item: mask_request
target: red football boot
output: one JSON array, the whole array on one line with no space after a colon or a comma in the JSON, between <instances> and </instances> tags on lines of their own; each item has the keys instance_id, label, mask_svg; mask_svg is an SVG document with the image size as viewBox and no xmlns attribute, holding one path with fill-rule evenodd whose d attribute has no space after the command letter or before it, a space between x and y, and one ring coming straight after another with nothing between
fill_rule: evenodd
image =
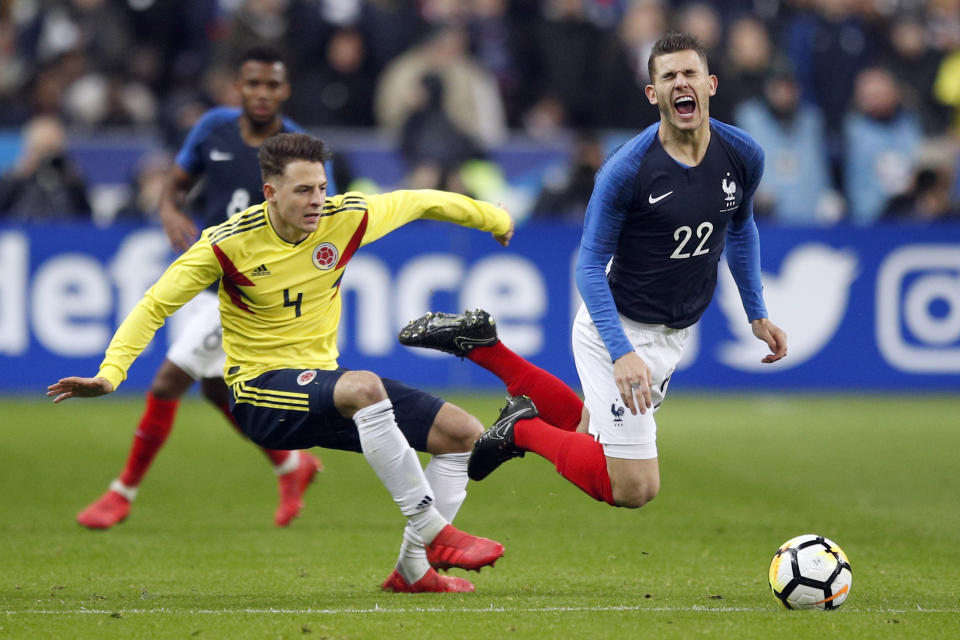
<instances>
[{"instance_id":1,"label":"red football boot","mask_svg":"<svg viewBox=\"0 0 960 640\"><path fill-rule=\"evenodd\" d=\"M298 468L279 477L279 487L280 503L275 512L275 525L282 527L288 526L294 518L298 516L303 506L303 496L309 485L313 480L317 472L323 470L323 466L320 460L304 451L299 451L300 459Z\"/></svg>"},{"instance_id":2,"label":"red football boot","mask_svg":"<svg viewBox=\"0 0 960 640\"><path fill-rule=\"evenodd\" d=\"M479 571L481 567L491 565L504 554L504 547L501 543L481 537L477 537L457 529L452 525L448 524L440 532L431 543L425 546L427 553L427 559L433 568L443 570L454 568Z\"/></svg>"},{"instance_id":3,"label":"red football boot","mask_svg":"<svg viewBox=\"0 0 960 640\"><path fill-rule=\"evenodd\" d=\"M398 593L421 593L472 592L476 589L473 584L466 579L450 576L441 576L431 567L422 578L413 584L409 584L396 568L381 586L384 591L390 591Z\"/></svg>"},{"instance_id":4,"label":"red football boot","mask_svg":"<svg viewBox=\"0 0 960 640\"><path fill-rule=\"evenodd\" d=\"M131 509L131 502L117 491L109 490L77 515L77 522L85 527L93 529L108 529L126 519Z\"/></svg>"}]
</instances>

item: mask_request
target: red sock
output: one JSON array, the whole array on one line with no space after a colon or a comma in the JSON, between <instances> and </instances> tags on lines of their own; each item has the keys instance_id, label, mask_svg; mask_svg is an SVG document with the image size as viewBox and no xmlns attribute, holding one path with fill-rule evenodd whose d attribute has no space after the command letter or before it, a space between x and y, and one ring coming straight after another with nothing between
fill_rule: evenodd
<instances>
[{"instance_id":1,"label":"red sock","mask_svg":"<svg viewBox=\"0 0 960 640\"><path fill-rule=\"evenodd\" d=\"M561 475L594 499L614 505L612 490L602 445L589 434L565 431L552 426L538 418L517 421L514 430L515 444L521 448L538 454L550 461Z\"/></svg>"},{"instance_id":2,"label":"red sock","mask_svg":"<svg viewBox=\"0 0 960 640\"><path fill-rule=\"evenodd\" d=\"M179 399L165 399L159 398L148 392L146 396L146 406L134 436L134 440L124 469L120 477L121 482L130 487L137 487L150 466L156 455L162 447L172 428L177 408L179 403Z\"/></svg>"},{"instance_id":3,"label":"red sock","mask_svg":"<svg viewBox=\"0 0 960 640\"><path fill-rule=\"evenodd\" d=\"M525 395L531 398L545 421L565 431L575 431L581 420L583 407L583 402L573 390L555 376L531 363L510 350L499 340L495 345L475 348L467 354L467 358L494 374L506 384L510 395Z\"/></svg>"},{"instance_id":4,"label":"red sock","mask_svg":"<svg viewBox=\"0 0 960 640\"><path fill-rule=\"evenodd\" d=\"M285 450L275 450L260 447L271 461L275 467L281 465L289 456L292 452ZM216 405L226 417L228 421L243 437L247 437L237 422L230 410L228 401L221 403L216 403Z\"/></svg>"}]
</instances>

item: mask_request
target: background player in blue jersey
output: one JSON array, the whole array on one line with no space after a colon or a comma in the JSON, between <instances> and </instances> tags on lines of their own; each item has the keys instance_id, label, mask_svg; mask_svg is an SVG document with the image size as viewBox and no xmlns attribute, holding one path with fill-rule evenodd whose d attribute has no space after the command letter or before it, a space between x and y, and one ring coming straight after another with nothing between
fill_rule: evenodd
<instances>
[{"instance_id":1,"label":"background player in blue jersey","mask_svg":"<svg viewBox=\"0 0 960 640\"><path fill-rule=\"evenodd\" d=\"M172 247L183 252L198 238L200 228L212 226L262 200L262 183L257 153L262 142L280 132L302 131L300 127L281 115L281 106L291 93L286 68L278 52L258 47L247 51L239 61L235 86L241 98L241 107L217 107L206 112L191 130L177 156L161 204L160 217ZM222 331L215 290L203 292L180 311L182 329L155 375L146 397L146 407L137 428L125 468L106 493L76 516L79 523L89 528L106 529L126 519L138 487L171 430L180 399L198 379L203 394L239 430L229 410L229 394L223 379L224 354L221 344ZM279 482L280 503L275 512L275 524L286 527L301 511L303 493L322 466L319 460L306 452L263 449L272 463ZM188 195L200 183L198 222L185 212Z\"/></svg>"},{"instance_id":2,"label":"background player in blue jersey","mask_svg":"<svg viewBox=\"0 0 960 640\"><path fill-rule=\"evenodd\" d=\"M724 249L754 334L771 349L762 362L772 363L786 356L786 334L767 318L761 287L758 232L752 216L752 198L762 176L763 152L744 131L709 118L709 99L717 90L717 78L709 73L704 48L691 35L671 33L658 40L650 54L647 98L660 109L660 119L616 151L600 169L587 210L576 270L576 282L584 301L573 327L573 351L585 398L584 402L558 379L517 356L497 340L493 321L483 310L459 315L429 314L401 330L401 343L442 350L470 359L504 379L512 397L497 422L477 441L469 465L470 478L481 480L503 462L530 450L550 460L562 475L596 499L618 506L638 508L653 498L660 488L654 412L663 400L690 329L709 304L716 285L718 260Z\"/></svg>"}]
</instances>

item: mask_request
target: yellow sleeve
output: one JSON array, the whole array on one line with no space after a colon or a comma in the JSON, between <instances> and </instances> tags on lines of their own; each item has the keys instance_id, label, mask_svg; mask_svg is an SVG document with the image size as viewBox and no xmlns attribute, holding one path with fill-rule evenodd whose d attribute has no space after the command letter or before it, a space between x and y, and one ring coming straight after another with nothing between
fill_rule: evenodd
<instances>
[{"instance_id":1,"label":"yellow sleeve","mask_svg":"<svg viewBox=\"0 0 960 640\"><path fill-rule=\"evenodd\" d=\"M151 341L155 333L173 313L200 292L218 280L222 274L222 270L205 235L171 265L131 311L118 328L108 347L97 376L109 379L115 390L126 377L129 367Z\"/></svg>"},{"instance_id":2,"label":"yellow sleeve","mask_svg":"<svg viewBox=\"0 0 960 640\"><path fill-rule=\"evenodd\" d=\"M366 196L370 217L362 244L368 244L407 223L420 218L452 222L467 227L500 235L504 234L509 230L511 222L510 215L503 209L456 193L434 190L400 190L384 194Z\"/></svg>"},{"instance_id":3,"label":"yellow sleeve","mask_svg":"<svg viewBox=\"0 0 960 640\"><path fill-rule=\"evenodd\" d=\"M960 52L955 52L947 57L941 64L934 82L933 89L934 96L942 103L949 106L960 106Z\"/></svg>"}]
</instances>

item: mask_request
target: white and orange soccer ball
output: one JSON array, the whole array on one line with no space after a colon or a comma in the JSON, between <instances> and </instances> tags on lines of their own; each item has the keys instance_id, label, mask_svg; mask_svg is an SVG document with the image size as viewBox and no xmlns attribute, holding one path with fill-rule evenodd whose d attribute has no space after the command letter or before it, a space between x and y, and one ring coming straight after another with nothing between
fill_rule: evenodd
<instances>
[{"instance_id":1,"label":"white and orange soccer ball","mask_svg":"<svg viewBox=\"0 0 960 640\"><path fill-rule=\"evenodd\" d=\"M780 546L773 558L769 570L769 583L774 596L788 609L808 609L831 610L838 608L848 597L852 580L851 566L845 553L836 543L822 536L811 534L805 534L791 539Z\"/></svg>"}]
</instances>

